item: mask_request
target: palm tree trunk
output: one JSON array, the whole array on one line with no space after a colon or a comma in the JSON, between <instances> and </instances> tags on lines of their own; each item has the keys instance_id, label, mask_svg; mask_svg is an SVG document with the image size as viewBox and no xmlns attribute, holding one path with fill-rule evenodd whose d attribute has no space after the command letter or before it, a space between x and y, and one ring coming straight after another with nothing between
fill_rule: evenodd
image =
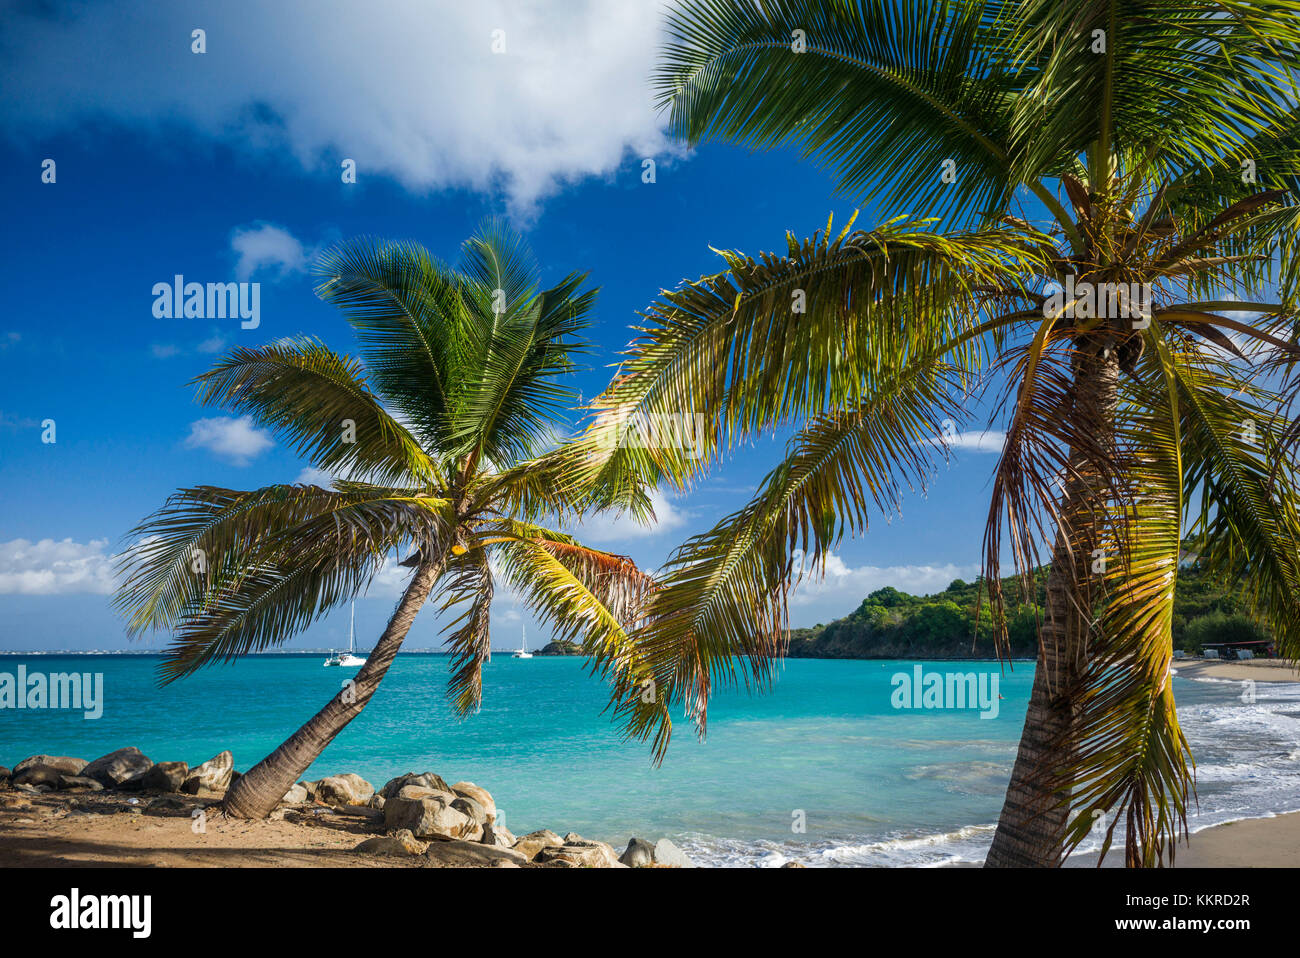
<instances>
[{"instance_id":1,"label":"palm tree trunk","mask_svg":"<svg viewBox=\"0 0 1300 958\"><path fill-rule=\"evenodd\" d=\"M428 560L421 562L396 607L384 632L350 686L344 689L285 742L238 780L226 794L223 805L226 814L241 818L265 818L283 798L285 794L347 724L363 710L387 672L410 628L417 613L428 597L442 570L442 561Z\"/></svg>"},{"instance_id":2,"label":"palm tree trunk","mask_svg":"<svg viewBox=\"0 0 1300 958\"><path fill-rule=\"evenodd\" d=\"M1035 675L1022 736L994 839L984 867L1056 867L1062 863L1069 812L1070 782L1060 769L1069 767L1077 744L1072 738L1077 709L1077 684L1087 664L1093 589L1097 576L1092 570L1093 552L1100 541L1099 517L1108 492L1096 456L1112 448L1119 370L1113 350L1108 354L1080 352L1074 363L1075 397L1071 413L1093 438L1086 448L1077 443L1071 451L1072 474L1066 481L1059 518L1060 524L1049 570Z\"/></svg>"}]
</instances>

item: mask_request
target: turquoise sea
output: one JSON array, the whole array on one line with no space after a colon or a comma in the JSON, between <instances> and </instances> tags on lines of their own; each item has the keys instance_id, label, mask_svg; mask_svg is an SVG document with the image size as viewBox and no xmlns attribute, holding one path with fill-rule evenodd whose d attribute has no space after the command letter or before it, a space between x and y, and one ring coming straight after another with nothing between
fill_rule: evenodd
<instances>
[{"instance_id":1,"label":"turquoise sea","mask_svg":"<svg viewBox=\"0 0 1300 958\"><path fill-rule=\"evenodd\" d=\"M656 769L644 744L624 741L606 713L607 691L574 657L515 660L499 653L486 668L484 705L478 714L459 721L444 699L447 659L439 654L401 654L374 700L309 770L307 778L356 771L377 786L403 772L432 770L449 781L471 780L491 791L516 835L543 827L600 838L621 848L630 836L673 839L702 864L775 865L794 858L810 865L934 865L981 860L1000 807L1032 679L1031 662L1000 673L999 715L983 720L977 711L901 710L891 706L891 675L913 672L914 662L790 660L771 694L722 693L712 703L707 741L697 741L689 724L679 720L665 764ZM0 764L9 766L36 752L93 757L132 744L154 759L199 762L228 747L241 771L262 758L338 690L343 670L322 668L323 654L260 654L159 689L154 680L155 655L0 654L0 672L90 672L104 675L104 715L91 721L74 711L0 709ZM1197 755L1200 805L1193 827L1300 808L1300 685L1259 683L1254 703L1241 702L1241 683L1175 680L1182 718ZM926 670L999 672L997 663L924 663Z\"/></svg>"}]
</instances>

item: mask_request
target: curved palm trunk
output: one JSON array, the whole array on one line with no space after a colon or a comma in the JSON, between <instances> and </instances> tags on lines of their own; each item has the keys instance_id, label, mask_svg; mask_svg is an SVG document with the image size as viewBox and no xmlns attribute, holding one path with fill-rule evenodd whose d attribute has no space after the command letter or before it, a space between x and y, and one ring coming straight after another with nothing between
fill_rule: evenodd
<instances>
[{"instance_id":1,"label":"curved palm trunk","mask_svg":"<svg viewBox=\"0 0 1300 958\"><path fill-rule=\"evenodd\" d=\"M1100 470L1086 451L1075 448L1070 457L1075 474L1066 483L1057 538L1050 567L1035 675L1022 736L994 839L984 867L1055 867L1061 865L1069 812L1070 781L1059 770L1069 765L1076 745L1072 737L1077 708L1077 684L1087 663L1093 587L1092 553L1100 541L1098 517L1105 505L1106 489ZM1111 449L1120 368L1112 355L1080 354L1074 364L1075 398L1071 415L1089 431L1104 450Z\"/></svg>"},{"instance_id":2,"label":"curved palm trunk","mask_svg":"<svg viewBox=\"0 0 1300 958\"><path fill-rule=\"evenodd\" d=\"M420 564L401 598L384 632L355 678L353 686L341 692L287 740L236 782L226 794L222 808L229 815L242 818L265 818L310 765L346 725L364 709L388 670L411 626L417 613L428 597L442 570L441 561L427 561Z\"/></svg>"}]
</instances>

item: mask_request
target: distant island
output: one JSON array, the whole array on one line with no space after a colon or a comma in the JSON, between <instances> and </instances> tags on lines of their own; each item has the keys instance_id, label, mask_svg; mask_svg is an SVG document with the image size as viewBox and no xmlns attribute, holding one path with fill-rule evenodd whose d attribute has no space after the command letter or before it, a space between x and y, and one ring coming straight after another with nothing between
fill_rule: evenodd
<instances>
[{"instance_id":1,"label":"distant island","mask_svg":"<svg viewBox=\"0 0 1300 958\"><path fill-rule=\"evenodd\" d=\"M896 659L923 658L990 658L995 656L993 621L982 577L971 583L956 579L943 592L919 597L887 586L870 594L853 613L829 623L790 630L788 656L795 658ZM1175 597L1173 631L1175 648L1198 655L1206 642L1242 640L1272 640L1272 634L1245 614L1247 603L1242 593L1209 575L1193 563L1180 568ZM1033 658L1036 653L1036 632L1044 601L1047 569L1043 566L1035 575L1036 593L1033 603L1015 601L1021 590L1015 578L1003 579L1003 593L1007 600L1007 627L1011 656Z\"/></svg>"},{"instance_id":2,"label":"distant island","mask_svg":"<svg viewBox=\"0 0 1300 958\"><path fill-rule=\"evenodd\" d=\"M566 640L559 640L550 642L540 650L535 653L537 655L555 655L559 656L570 655L575 656L583 654L581 646L574 642Z\"/></svg>"}]
</instances>

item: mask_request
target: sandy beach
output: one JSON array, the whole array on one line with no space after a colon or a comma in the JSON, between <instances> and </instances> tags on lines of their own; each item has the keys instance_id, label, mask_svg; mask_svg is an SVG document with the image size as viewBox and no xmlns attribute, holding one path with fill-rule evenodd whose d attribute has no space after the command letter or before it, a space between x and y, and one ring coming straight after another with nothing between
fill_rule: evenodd
<instances>
[{"instance_id":1,"label":"sandy beach","mask_svg":"<svg viewBox=\"0 0 1300 958\"><path fill-rule=\"evenodd\" d=\"M1174 661L1175 674L1187 678L1209 678L1231 681L1300 682L1300 671L1283 661L1275 659L1268 660L1222 661L1199 659L1186 659Z\"/></svg>"},{"instance_id":2,"label":"sandy beach","mask_svg":"<svg viewBox=\"0 0 1300 958\"><path fill-rule=\"evenodd\" d=\"M57 793L34 795L0 790L0 868L25 867L75 868L113 866L154 867L546 867L511 855L510 851L458 840L434 841L420 854L386 854L358 850L357 845L383 834L383 828L361 809L339 810L322 808L281 810L272 821L230 820L211 810L200 832L194 829L193 811L210 802L177 795L169 804L175 808L149 808L147 799L138 806L128 806L120 795L93 793L70 797ZM1300 866L1300 812L1270 818L1246 820L1213 827L1191 835L1190 845L1180 844L1176 854L1176 868ZM1110 854L1107 864L1113 868L1122 864L1122 854Z\"/></svg>"}]
</instances>

